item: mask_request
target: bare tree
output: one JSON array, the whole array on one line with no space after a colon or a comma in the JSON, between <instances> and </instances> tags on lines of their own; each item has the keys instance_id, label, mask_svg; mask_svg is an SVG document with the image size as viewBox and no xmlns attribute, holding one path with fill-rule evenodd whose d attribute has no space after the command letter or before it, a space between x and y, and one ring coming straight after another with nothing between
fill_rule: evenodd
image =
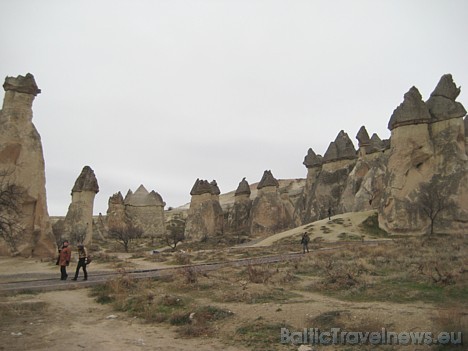
<instances>
[{"instance_id":1,"label":"bare tree","mask_svg":"<svg viewBox=\"0 0 468 351\"><path fill-rule=\"evenodd\" d=\"M10 249L12 253L17 252L17 245L20 237L24 230L22 223L22 219L23 215L22 206L25 196L25 189L14 184L10 180L11 172L7 170L0 170L0 238L4 240Z\"/></svg>"},{"instance_id":2,"label":"bare tree","mask_svg":"<svg viewBox=\"0 0 468 351\"><path fill-rule=\"evenodd\" d=\"M136 226L131 223L128 224L109 228L109 237L116 241L124 247L125 252L128 252L129 247L132 241L141 238L143 234L143 230Z\"/></svg>"},{"instance_id":3,"label":"bare tree","mask_svg":"<svg viewBox=\"0 0 468 351\"><path fill-rule=\"evenodd\" d=\"M434 226L439 215L441 213L455 204L450 198L445 184L441 181L439 177L434 176L428 183L423 183L420 187L420 191L416 205L420 208L423 214L424 214L429 218L430 222L429 234L432 235L434 232Z\"/></svg>"}]
</instances>

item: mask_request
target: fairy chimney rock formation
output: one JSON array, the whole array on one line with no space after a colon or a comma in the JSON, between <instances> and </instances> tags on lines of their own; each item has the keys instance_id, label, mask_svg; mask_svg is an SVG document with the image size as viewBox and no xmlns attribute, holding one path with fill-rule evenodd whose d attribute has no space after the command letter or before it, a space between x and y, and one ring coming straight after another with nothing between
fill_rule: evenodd
<instances>
[{"instance_id":1,"label":"fairy chimney rock formation","mask_svg":"<svg viewBox=\"0 0 468 351\"><path fill-rule=\"evenodd\" d=\"M76 180L71 192L72 200L65 218L65 236L75 244L81 242L87 244L92 243L93 225L93 217L94 199L99 190L98 182L94 172L89 166L85 166Z\"/></svg>"},{"instance_id":2,"label":"fairy chimney rock formation","mask_svg":"<svg viewBox=\"0 0 468 351\"><path fill-rule=\"evenodd\" d=\"M18 187L24 195L21 206L21 219L15 218L9 218L15 223L19 222L24 229L22 233L17 232L11 242L0 241L0 254L18 253L24 256L34 255L41 257L55 256L56 246L49 218L46 199L45 176L45 170L41 138L32 121L33 114L32 107L35 96L41 92L36 83L33 75L29 73L25 76L7 77L3 86L5 93L2 109L0 113L0 172L4 174L2 186L13 185Z\"/></svg>"},{"instance_id":3,"label":"fairy chimney rock formation","mask_svg":"<svg viewBox=\"0 0 468 351\"><path fill-rule=\"evenodd\" d=\"M266 170L257 186L257 189L260 190L267 188L268 189L272 189L277 190L275 189L279 187L279 182L274 177L271 172L271 170Z\"/></svg>"},{"instance_id":4,"label":"fairy chimney rock formation","mask_svg":"<svg viewBox=\"0 0 468 351\"><path fill-rule=\"evenodd\" d=\"M190 192L192 196L186 222L185 233L186 239L196 241L203 240L213 236L223 234L224 230L224 219L223 212L219 200L220 191L215 179L211 183L206 180L197 179L194 184Z\"/></svg>"},{"instance_id":5,"label":"fairy chimney rock formation","mask_svg":"<svg viewBox=\"0 0 468 351\"><path fill-rule=\"evenodd\" d=\"M356 159L356 151L352 142L347 134L342 129L337 136L334 142L331 142L324 156L324 163L328 163L340 160L351 160Z\"/></svg>"},{"instance_id":6,"label":"fairy chimney rock formation","mask_svg":"<svg viewBox=\"0 0 468 351\"><path fill-rule=\"evenodd\" d=\"M451 75L447 74L442 77L426 104L415 87L405 94L403 103L395 109L388 126L391 131L391 146L387 169L387 181L379 214L379 223L382 228L393 233L425 233L428 227L428 217L422 213L421 206L412 206L417 200L421 186L436 177L444 187L444 196L454 199L456 205L440 214L438 219L440 227L445 232L468 230L468 190L467 159L464 138L464 118L466 111L463 106L455 100L461 90L453 82Z\"/></svg>"},{"instance_id":7,"label":"fairy chimney rock formation","mask_svg":"<svg viewBox=\"0 0 468 351\"><path fill-rule=\"evenodd\" d=\"M244 177L239 184L238 187L235 192L235 201L239 201L241 199L250 197L251 191L250 187L245 177Z\"/></svg>"},{"instance_id":8,"label":"fairy chimney rock formation","mask_svg":"<svg viewBox=\"0 0 468 351\"><path fill-rule=\"evenodd\" d=\"M265 170L263 176L257 187L258 191L257 196L253 202L250 217L251 222L250 227L250 233L254 236L264 236L275 233L288 228L293 224L293 214L290 209L291 208L290 204L286 203L289 199L282 199L281 195L278 190L279 182L275 179L270 170Z\"/></svg>"},{"instance_id":9,"label":"fairy chimney rock formation","mask_svg":"<svg viewBox=\"0 0 468 351\"><path fill-rule=\"evenodd\" d=\"M154 191L154 190L150 192L141 184L135 192L129 190L124 200L125 212L126 218L134 225L142 229L145 236L154 238L163 236L165 232L165 227L164 206L166 205L160 194Z\"/></svg>"},{"instance_id":10,"label":"fairy chimney rock formation","mask_svg":"<svg viewBox=\"0 0 468 351\"><path fill-rule=\"evenodd\" d=\"M417 88L413 86L404 96L404 100L394 111L389 121L388 125L388 129L392 131L396 128L401 126L422 124L426 124L430 122L431 118L427 105L424 102L420 93Z\"/></svg>"},{"instance_id":11,"label":"fairy chimney rock formation","mask_svg":"<svg viewBox=\"0 0 468 351\"><path fill-rule=\"evenodd\" d=\"M363 156L369 153L370 153L371 140L365 127L366 126L362 126L358 132L356 136L357 140L358 140L359 152L359 156Z\"/></svg>"},{"instance_id":12,"label":"fairy chimney rock formation","mask_svg":"<svg viewBox=\"0 0 468 351\"><path fill-rule=\"evenodd\" d=\"M228 211L227 216L227 220L225 224L225 232L231 236L236 238L238 243L245 241L250 235L250 213L252 205L252 201L250 198L251 190L246 178L243 178L239 184L235 192L234 204Z\"/></svg>"}]
</instances>

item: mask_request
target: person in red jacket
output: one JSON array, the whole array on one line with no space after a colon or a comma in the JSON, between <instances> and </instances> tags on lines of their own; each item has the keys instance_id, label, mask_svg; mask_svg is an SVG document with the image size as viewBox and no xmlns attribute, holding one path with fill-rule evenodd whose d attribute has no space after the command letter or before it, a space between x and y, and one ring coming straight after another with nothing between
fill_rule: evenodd
<instances>
[{"instance_id":1,"label":"person in red jacket","mask_svg":"<svg viewBox=\"0 0 468 351\"><path fill-rule=\"evenodd\" d=\"M59 251L59 256L56 264L60 266L61 276L61 280L66 280L68 276L66 269L66 268L69 264L71 259L71 251L69 247L69 243L66 239L63 243L62 247Z\"/></svg>"}]
</instances>

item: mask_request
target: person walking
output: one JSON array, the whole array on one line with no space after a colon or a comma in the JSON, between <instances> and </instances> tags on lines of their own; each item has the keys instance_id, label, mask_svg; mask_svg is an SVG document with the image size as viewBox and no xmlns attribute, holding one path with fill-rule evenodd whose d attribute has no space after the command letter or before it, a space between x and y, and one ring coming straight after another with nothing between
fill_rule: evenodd
<instances>
[{"instance_id":1,"label":"person walking","mask_svg":"<svg viewBox=\"0 0 468 351\"><path fill-rule=\"evenodd\" d=\"M74 278L71 279L75 281L76 281L79 275L79 271L81 267L83 270L84 275L84 279L82 280L87 280L88 276L86 267L87 265L87 260L88 254L87 256L87 251L83 244L77 244L78 252L79 257L76 269Z\"/></svg>"},{"instance_id":2,"label":"person walking","mask_svg":"<svg viewBox=\"0 0 468 351\"><path fill-rule=\"evenodd\" d=\"M59 256L56 264L60 266L61 278L61 280L66 280L68 276L66 268L69 264L71 259L71 251L69 247L69 243L68 240L65 240L62 245L62 247L59 251Z\"/></svg>"},{"instance_id":3,"label":"person walking","mask_svg":"<svg viewBox=\"0 0 468 351\"><path fill-rule=\"evenodd\" d=\"M302 249L303 247L303 252L304 254L309 252L308 245L310 238L307 232L304 232L301 239Z\"/></svg>"}]
</instances>

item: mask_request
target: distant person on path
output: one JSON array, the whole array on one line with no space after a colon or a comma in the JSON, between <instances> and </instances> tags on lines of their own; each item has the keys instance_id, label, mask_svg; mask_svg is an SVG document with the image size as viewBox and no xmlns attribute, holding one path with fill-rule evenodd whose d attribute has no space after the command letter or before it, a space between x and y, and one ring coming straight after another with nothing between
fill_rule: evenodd
<instances>
[{"instance_id":1,"label":"distant person on path","mask_svg":"<svg viewBox=\"0 0 468 351\"><path fill-rule=\"evenodd\" d=\"M68 276L66 269L66 268L69 264L71 259L71 251L69 247L68 248L69 243L66 239L62 244L62 248L59 251L59 256L56 264L60 266L61 278L61 280L66 280Z\"/></svg>"},{"instance_id":2,"label":"distant person on path","mask_svg":"<svg viewBox=\"0 0 468 351\"><path fill-rule=\"evenodd\" d=\"M79 244L77 245L79 258L77 265L74 278L72 280L76 281L79 275L79 271L81 267L83 270L84 275L84 279L82 280L87 280L88 275L87 272L86 268L87 264L87 251L83 244Z\"/></svg>"},{"instance_id":3,"label":"distant person on path","mask_svg":"<svg viewBox=\"0 0 468 351\"><path fill-rule=\"evenodd\" d=\"M329 220L331 220L332 210L332 209L330 206L328 209L328 216Z\"/></svg>"},{"instance_id":4,"label":"distant person on path","mask_svg":"<svg viewBox=\"0 0 468 351\"><path fill-rule=\"evenodd\" d=\"M303 253L309 252L308 245L310 238L306 231L304 232L301 239L302 249L303 247Z\"/></svg>"}]
</instances>

